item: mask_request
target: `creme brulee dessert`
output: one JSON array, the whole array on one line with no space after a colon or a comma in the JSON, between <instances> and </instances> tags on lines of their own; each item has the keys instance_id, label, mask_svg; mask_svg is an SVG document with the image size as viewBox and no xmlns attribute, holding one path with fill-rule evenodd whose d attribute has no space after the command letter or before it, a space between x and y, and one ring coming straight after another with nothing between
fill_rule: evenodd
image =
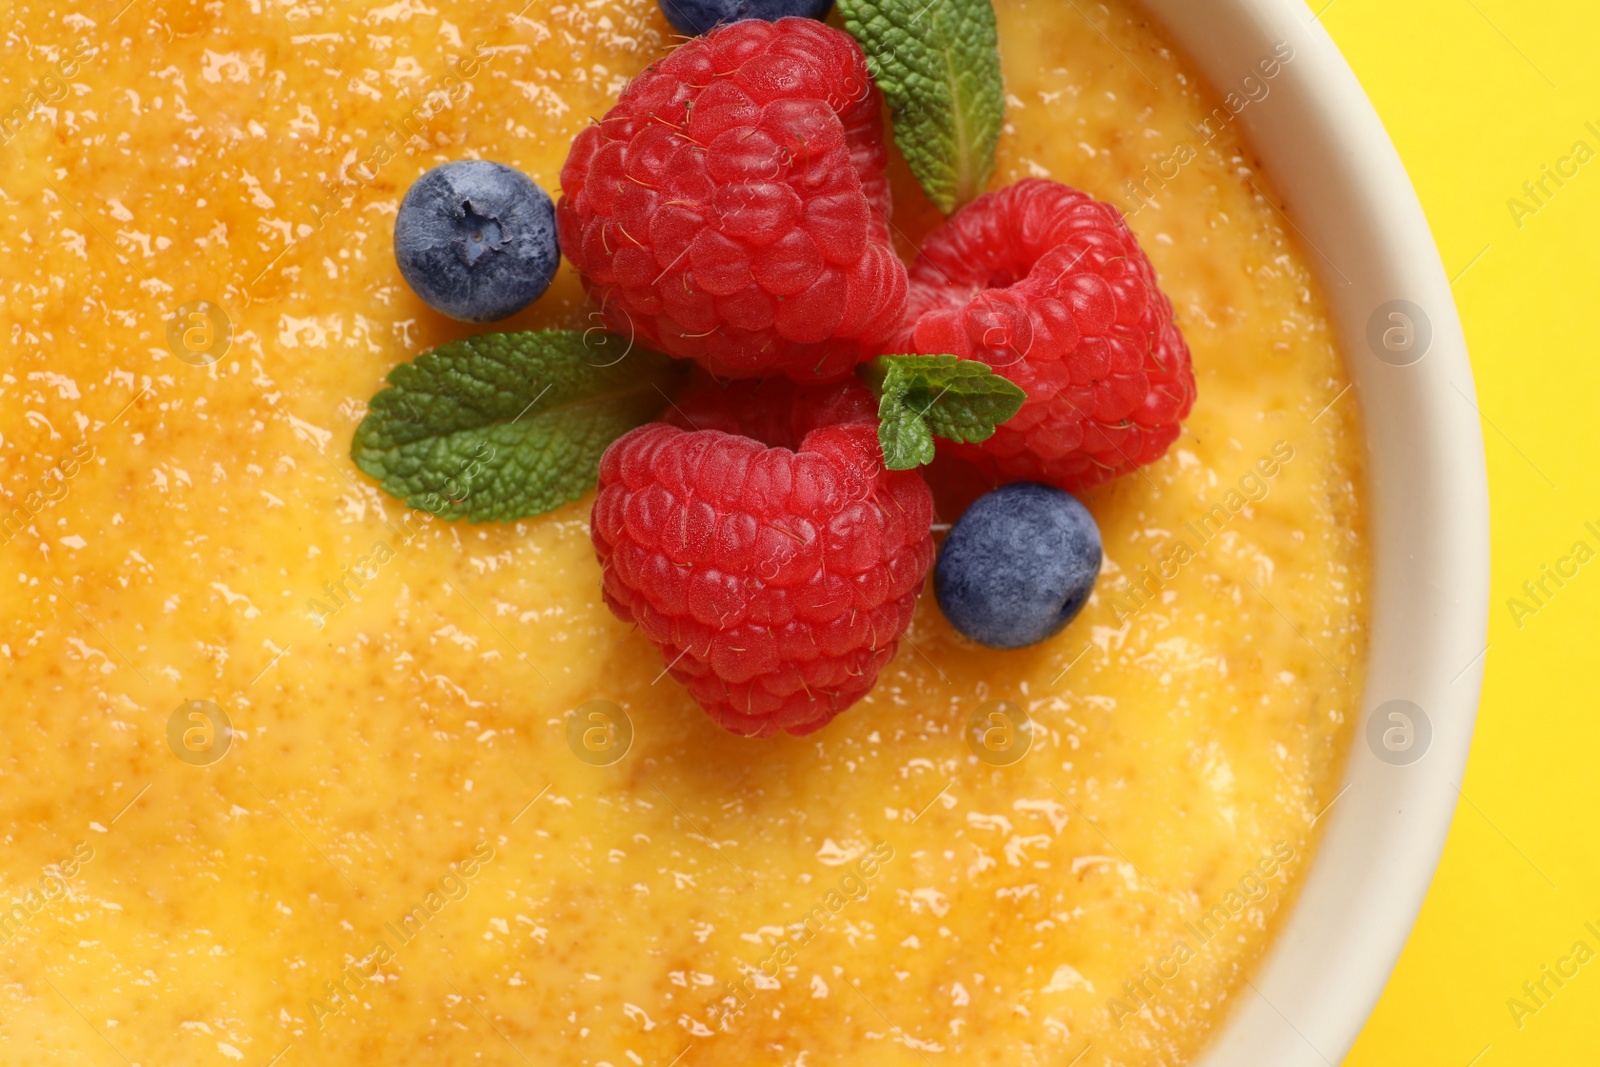
<instances>
[{"instance_id":1,"label":"creme brulee dessert","mask_svg":"<svg viewBox=\"0 0 1600 1067\"><path fill-rule=\"evenodd\" d=\"M136 0L83 14L67 4L22 3L0 74L4 363L0 370L3 758L0 1061L10 1064L468 1065L1189 1064L1239 1000L1314 855L1317 817L1333 802L1364 666L1366 573L1359 413L1308 261L1239 131L1239 112L1265 106L1294 51L1283 44L1233 85L1209 87L1132 3L995 0L1007 109L990 189L1046 177L1118 206L1150 259L1192 355L1197 398L1165 456L1084 493L1105 557L1084 611L1056 636L1017 652L987 649L957 634L927 593L875 688L816 733L747 739L718 728L641 633L606 607L590 528L593 493L538 518L478 525L435 518L388 495L350 460L350 441L389 370L443 343L493 330L595 327L601 320L570 262L529 309L492 327L453 322L424 305L395 269L394 217L409 186L435 164L475 157L512 165L555 195L572 142L676 39L653 2L564 4L182 5ZM907 259L942 217L895 155L893 245Z\"/></svg>"}]
</instances>

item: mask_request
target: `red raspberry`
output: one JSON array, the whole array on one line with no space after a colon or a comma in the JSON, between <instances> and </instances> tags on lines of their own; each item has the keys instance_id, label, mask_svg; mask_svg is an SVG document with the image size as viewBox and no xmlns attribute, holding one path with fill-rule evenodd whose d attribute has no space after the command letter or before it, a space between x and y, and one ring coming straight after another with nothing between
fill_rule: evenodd
<instances>
[{"instance_id":1,"label":"red raspberry","mask_svg":"<svg viewBox=\"0 0 1600 1067\"><path fill-rule=\"evenodd\" d=\"M986 362L1029 393L1020 412L977 446L940 443L940 448L972 461L1000 480L1039 480L1076 493L1160 458L1177 437L1196 395L1190 355L1149 261L1117 210L1065 185L1030 178L974 200L928 238L911 270L910 308L898 351L953 354Z\"/></svg>"},{"instance_id":2,"label":"red raspberry","mask_svg":"<svg viewBox=\"0 0 1600 1067\"><path fill-rule=\"evenodd\" d=\"M618 617L633 621L661 651L669 670L721 727L741 735L804 734L820 728L871 689L881 668L893 658L933 558L931 496L918 474L885 470L876 437L873 397L852 380L806 392L781 378L704 389L679 401L674 419L699 429L656 423L635 429L611 445L600 464L600 489L591 517L592 537L603 568L605 598ZM764 441L741 435L752 430L768 435Z\"/></svg>"},{"instance_id":3,"label":"red raspberry","mask_svg":"<svg viewBox=\"0 0 1600 1067\"><path fill-rule=\"evenodd\" d=\"M810 19L742 20L687 42L634 79L602 122L579 133L561 173L563 196L556 210L561 248L582 273L610 328L699 363L722 378L741 378L780 373L811 382L842 377L900 328L907 290L906 273L888 238L890 202L879 92L869 77L861 49L850 36Z\"/></svg>"}]
</instances>

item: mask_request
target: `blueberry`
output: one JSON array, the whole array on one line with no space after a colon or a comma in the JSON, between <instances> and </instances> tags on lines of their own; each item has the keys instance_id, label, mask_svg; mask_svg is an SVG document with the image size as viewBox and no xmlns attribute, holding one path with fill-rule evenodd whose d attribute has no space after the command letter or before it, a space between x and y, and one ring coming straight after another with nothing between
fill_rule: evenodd
<instances>
[{"instance_id":1,"label":"blueberry","mask_svg":"<svg viewBox=\"0 0 1600 1067\"><path fill-rule=\"evenodd\" d=\"M480 159L447 162L424 173L407 191L396 216L394 241L397 264L408 285L432 308L454 319L471 322L490 322L510 316L534 301L547 290L559 263L554 206L549 195L523 173L503 164Z\"/></svg>"},{"instance_id":2,"label":"blueberry","mask_svg":"<svg viewBox=\"0 0 1600 1067\"><path fill-rule=\"evenodd\" d=\"M941 550L934 573L937 600L950 624L964 635L991 648L1012 649L1032 645L1057 633L1079 613L1093 588L1102 563L1102 542L1093 516L1074 496L1053 487L1029 481L1004 485L977 499L953 526Z\"/></svg>"},{"instance_id":3,"label":"blueberry","mask_svg":"<svg viewBox=\"0 0 1600 1067\"><path fill-rule=\"evenodd\" d=\"M682 34L693 36L703 35L719 25L747 19L771 21L790 16L822 20L833 7L833 0L659 0L660 7L670 24Z\"/></svg>"}]
</instances>

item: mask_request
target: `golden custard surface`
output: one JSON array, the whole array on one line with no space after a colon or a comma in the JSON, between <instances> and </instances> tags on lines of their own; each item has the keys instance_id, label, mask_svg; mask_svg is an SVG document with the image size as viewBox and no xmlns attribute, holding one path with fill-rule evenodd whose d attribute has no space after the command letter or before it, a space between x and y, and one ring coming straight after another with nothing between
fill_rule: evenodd
<instances>
[{"instance_id":1,"label":"golden custard surface","mask_svg":"<svg viewBox=\"0 0 1600 1067\"><path fill-rule=\"evenodd\" d=\"M473 331L423 308L395 271L390 230L400 195L427 166L472 155L511 163L553 191L570 141L671 38L647 0L534 1L521 11L451 0L308 4L135 1L90 7L22 0L0 52L0 330L0 487L8 520L0 547L0 697L9 727L0 738L0 889L0 1061L9 1064L487 1065L1176 1064L1189 1061L1239 997L1313 851L1315 817L1333 798L1365 646L1359 419L1310 271L1223 102L1130 6L997 0L1009 109L995 185L1038 174L1078 186L1129 211L1194 351L1199 403L1168 457L1091 495L1107 551L1098 593L1074 625L1041 647L1000 655L959 639L928 598L873 695L816 736L749 742L720 733L668 678L654 650L602 606L584 501L535 522L483 527L419 521L352 467L347 442L385 372L424 349ZM593 699L626 708L636 737L616 765L589 766L567 747L566 713ZM1012 767L981 763L967 746L967 721L1000 700L1028 710L1034 748ZM227 314L232 347L209 366L179 361L168 342L168 319L197 299ZM173 713L196 699L224 709L237 733L215 763L178 759L191 720ZM588 324L578 279L567 269L514 328ZM896 224L909 243L933 217L900 168ZM1267 108L1282 53L1221 94ZM319 627L310 609L337 582L349 593Z\"/></svg>"}]
</instances>

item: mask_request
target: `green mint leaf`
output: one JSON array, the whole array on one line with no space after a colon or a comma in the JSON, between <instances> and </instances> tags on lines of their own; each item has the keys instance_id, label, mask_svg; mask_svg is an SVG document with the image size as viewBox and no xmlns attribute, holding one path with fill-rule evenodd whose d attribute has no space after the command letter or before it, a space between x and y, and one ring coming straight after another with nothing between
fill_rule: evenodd
<instances>
[{"instance_id":1,"label":"green mint leaf","mask_svg":"<svg viewBox=\"0 0 1600 1067\"><path fill-rule=\"evenodd\" d=\"M863 375L879 397L879 438L887 468L899 470L912 469L934 459L934 435L962 443L975 443L988 439L999 425L1017 413L1028 395L1021 387L994 372L986 363L945 355L885 355L863 366Z\"/></svg>"},{"instance_id":2,"label":"green mint leaf","mask_svg":"<svg viewBox=\"0 0 1600 1067\"><path fill-rule=\"evenodd\" d=\"M599 458L611 441L655 416L668 401L664 390L675 377L675 361L602 331L551 330L535 332L489 333L447 343L391 370L388 387L375 395L352 440L351 455L356 465L409 506L452 520L464 517L473 522L508 521L545 513L576 499L596 483Z\"/></svg>"},{"instance_id":3,"label":"green mint leaf","mask_svg":"<svg viewBox=\"0 0 1600 1067\"><path fill-rule=\"evenodd\" d=\"M845 27L860 43L866 52L870 72L886 96L892 112L895 141L931 200L947 214L983 193L994 167L995 152L1003 121L1004 100L995 16L990 0L838 0Z\"/></svg>"}]
</instances>

